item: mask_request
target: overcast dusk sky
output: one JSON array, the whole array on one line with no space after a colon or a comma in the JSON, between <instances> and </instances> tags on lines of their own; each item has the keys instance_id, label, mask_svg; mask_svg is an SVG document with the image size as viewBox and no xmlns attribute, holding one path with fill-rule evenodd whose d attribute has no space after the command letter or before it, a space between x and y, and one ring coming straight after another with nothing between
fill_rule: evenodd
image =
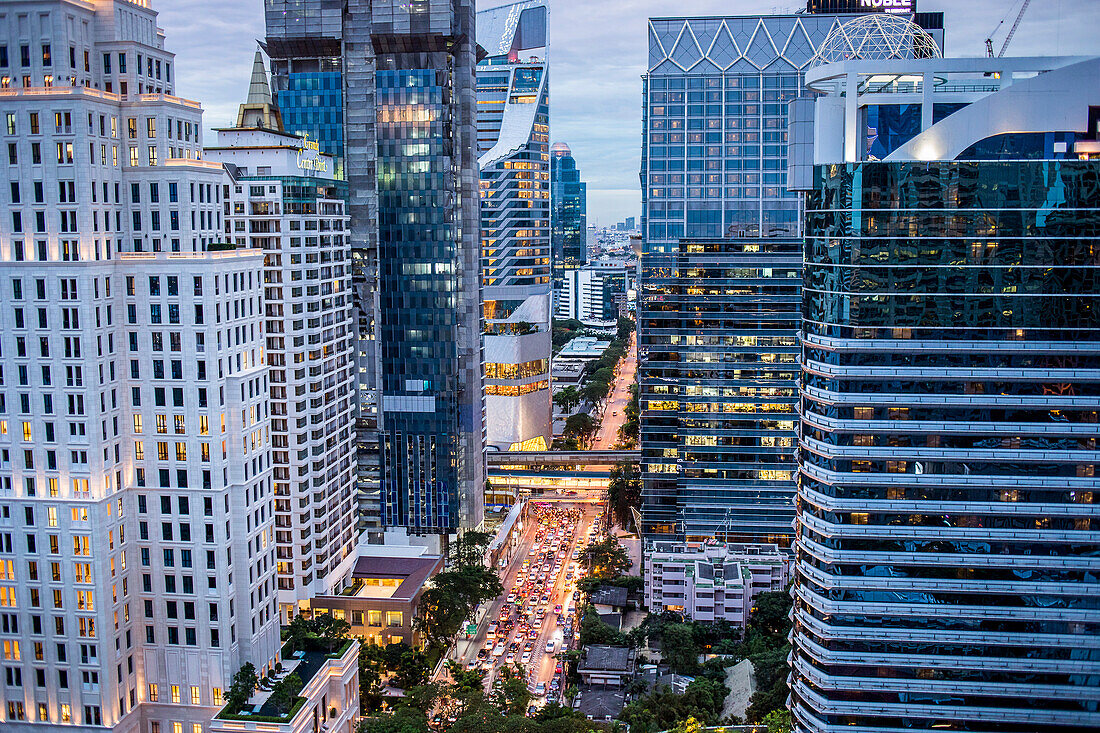
<instances>
[{"instance_id":1,"label":"overcast dusk sky","mask_svg":"<svg viewBox=\"0 0 1100 733\"><path fill-rule=\"evenodd\" d=\"M731 15L793 12L806 4L797 0L550 0L551 140L568 142L588 187L588 222L606 225L640 214L639 168L640 142L641 75L645 70L647 55L646 22L649 17L692 15ZM169 51L176 53L177 94L203 102L206 129L233 124L238 106L246 94L256 40L264 37L263 0L153 0ZM1100 54L1100 0L1039 0L1032 2L1006 56ZM984 56L984 39L1008 16L993 38L998 49L1023 0L917 0L920 11L945 11L946 56ZM485 0L479 9L507 4L498 0ZM207 144L213 144L215 138L207 132Z\"/></svg>"}]
</instances>

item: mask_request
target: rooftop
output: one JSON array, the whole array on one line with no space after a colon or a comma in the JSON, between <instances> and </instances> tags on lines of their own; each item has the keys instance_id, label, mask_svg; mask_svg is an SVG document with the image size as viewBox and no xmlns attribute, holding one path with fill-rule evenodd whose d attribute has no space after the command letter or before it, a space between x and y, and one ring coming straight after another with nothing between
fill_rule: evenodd
<instances>
[{"instance_id":1,"label":"rooftop","mask_svg":"<svg viewBox=\"0 0 1100 733\"><path fill-rule=\"evenodd\" d=\"M622 711L625 704L625 695L623 691L609 688L590 686L582 686L575 703L575 709L594 720L615 719Z\"/></svg>"},{"instance_id":2,"label":"rooftop","mask_svg":"<svg viewBox=\"0 0 1100 733\"><path fill-rule=\"evenodd\" d=\"M603 585L591 594L590 599L592 604L616 606L625 606L627 602L628 592L625 587Z\"/></svg>"},{"instance_id":3,"label":"rooftop","mask_svg":"<svg viewBox=\"0 0 1100 733\"><path fill-rule=\"evenodd\" d=\"M622 672L630 671L632 654L630 648L598 645L588 645L586 649L585 657L579 665L580 671L600 671L604 670Z\"/></svg>"}]
</instances>

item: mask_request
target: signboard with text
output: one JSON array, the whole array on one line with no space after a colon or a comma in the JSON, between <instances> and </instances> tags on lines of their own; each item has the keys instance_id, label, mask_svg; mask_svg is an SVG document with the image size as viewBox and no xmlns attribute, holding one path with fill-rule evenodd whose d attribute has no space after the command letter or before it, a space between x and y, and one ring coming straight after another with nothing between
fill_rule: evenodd
<instances>
[{"instance_id":1,"label":"signboard with text","mask_svg":"<svg viewBox=\"0 0 1100 733\"><path fill-rule=\"evenodd\" d=\"M917 11L916 0L807 0L807 12L814 13L863 13L878 12L911 14Z\"/></svg>"}]
</instances>

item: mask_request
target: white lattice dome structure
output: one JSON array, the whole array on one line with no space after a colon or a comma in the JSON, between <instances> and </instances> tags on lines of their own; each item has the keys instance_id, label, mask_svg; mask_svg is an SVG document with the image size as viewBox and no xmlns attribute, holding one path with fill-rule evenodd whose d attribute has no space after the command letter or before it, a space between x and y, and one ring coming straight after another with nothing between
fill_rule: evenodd
<instances>
[{"instance_id":1,"label":"white lattice dome structure","mask_svg":"<svg viewBox=\"0 0 1100 733\"><path fill-rule=\"evenodd\" d=\"M875 13L864 15L834 27L823 42L811 63L811 67L854 59L888 59L933 58L942 57L941 52L935 41L924 29L908 18L896 14Z\"/></svg>"}]
</instances>

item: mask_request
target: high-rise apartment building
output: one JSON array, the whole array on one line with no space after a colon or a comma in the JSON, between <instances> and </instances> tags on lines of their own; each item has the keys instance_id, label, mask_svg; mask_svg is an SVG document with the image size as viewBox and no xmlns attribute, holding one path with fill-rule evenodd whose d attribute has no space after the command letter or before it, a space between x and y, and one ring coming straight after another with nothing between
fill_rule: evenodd
<instances>
[{"instance_id":1,"label":"high-rise apartment building","mask_svg":"<svg viewBox=\"0 0 1100 733\"><path fill-rule=\"evenodd\" d=\"M223 166L201 159L201 107L174 95L175 67L148 1L27 0L0 5L0 135L5 169L0 226L0 634L6 683L0 690L7 730L32 730L46 725L127 731L190 731L209 722L242 662L267 671L279 660L273 469L265 344L263 252L223 245Z\"/></svg>"},{"instance_id":2,"label":"high-rise apartment building","mask_svg":"<svg viewBox=\"0 0 1100 733\"><path fill-rule=\"evenodd\" d=\"M576 319L587 322L594 321L615 321L621 316L626 316L628 291L636 286L636 276L635 267L625 259L614 259L606 256L584 266L567 270L562 273L560 290L557 296L555 319Z\"/></svg>"},{"instance_id":3,"label":"high-rise apartment building","mask_svg":"<svg viewBox=\"0 0 1100 733\"><path fill-rule=\"evenodd\" d=\"M766 542L789 548L793 534L801 268L799 194L787 190L788 106L803 90L803 75L818 50L844 21L857 16L812 13L791 15L651 19L649 25L649 68L643 79L642 218L643 249L638 303L644 534L699 539L716 536L732 542ZM930 13L921 21L940 37L943 15ZM847 52L856 57L865 49L849 46Z\"/></svg>"},{"instance_id":4,"label":"high-rise apartment building","mask_svg":"<svg viewBox=\"0 0 1100 733\"><path fill-rule=\"evenodd\" d=\"M1075 731L1098 730L1096 562L1100 325L1098 238L1094 223L1100 213L1100 60L1093 58L842 60L807 71L807 86L820 95L814 104L805 253L802 401L791 705L798 731L900 730Z\"/></svg>"},{"instance_id":5,"label":"high-rise apartment building","mask_svg":"<svg viewBox=\"0 0 1100 733\"><path fill-rule=\"evenodd\" d=\"M480 187L484 320L486 441L495 450L545 450L552 433L550 375L551 337L551 304L550 189L547 12L546 0L523 0L477 13L477 41L487 54L477 65L477 116Z\"/></svg>"},{"instance_id":6,"label":"high-rise apartment building","mask_svg":"<svg viewBox=\"0 0 1100 733\"><path fill-rule=\"evenodd\" d=\"M228 174L222 193L224 239L237 247L264 251L264 357L269 367L272 457L275 505L276 568L281 620L286 624L317 595L336 593L350 580L358 537L354 422L355 336L350 283L350 246L345 234L347 183L334 178L334 158L320 151L318 142L285 132L271 95L261 57L258 51L247 100L241 107L235 127L217 130L218 146L206 148L206 158L224 165Z\"/></svg>"},{"instance_id":7,"label":"high-rise apartment building","mask_svg":"<svg viewBox=\"0 0 1100 733\"><path fill-rule=\"evenodd\" d=\"M586 183L581 180L579 169L568 145L562 141L551 145L550 154L551 213L551 237L554 278L558 279L563 271L584 265L588 262L586 236L587 223L586 210Z\"/></svg>"},{"instance_id":8,"label":"high-rise apartment building","mask_svg":"<svg viewBox=\"0 0 1100 733\"><path fill-rule=\"evenodd\" d=\"M340 54L343 113L343 157L348 185L353 288L357 322L357 432L362 520L374 540L381 526L403 528L419 534L437 534L480 524L483 510L485 424L481 348L482 320L475 112L473 1L427 0L410 4L393 0L268 2L268 50L273 56L276 98L286 118L281 74L327 74L324 59ZM335 108L335 94L320 101Z\"/></svg>"}]
</instances>

